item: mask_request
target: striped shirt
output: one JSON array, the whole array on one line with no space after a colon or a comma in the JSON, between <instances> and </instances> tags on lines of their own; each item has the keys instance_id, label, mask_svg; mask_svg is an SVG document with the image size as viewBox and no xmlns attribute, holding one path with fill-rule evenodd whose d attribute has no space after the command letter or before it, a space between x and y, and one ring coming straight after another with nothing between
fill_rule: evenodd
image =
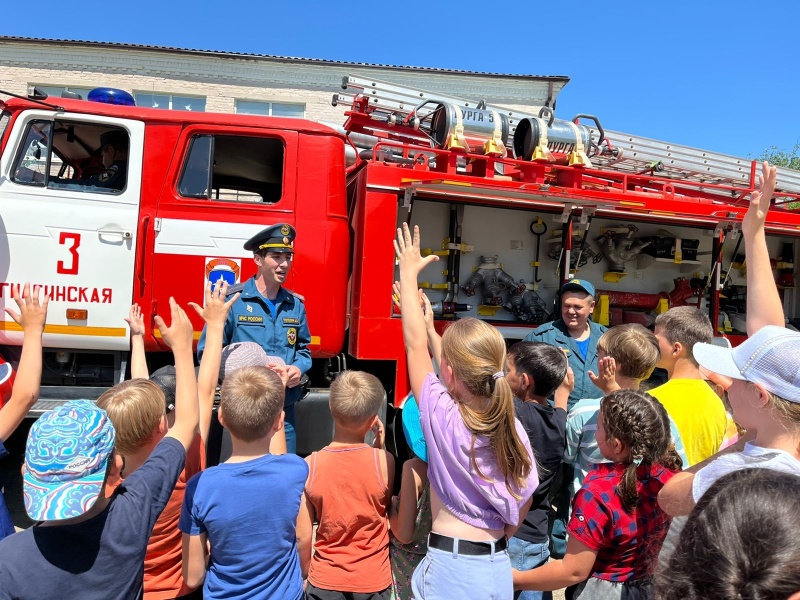
<instances>
[{"instance_id":1,"label":"striped shirt","mask_svg":"<svg viewBox=\"0 0 800 600\"><path fill-rule=\"evenodd\" d=\"M568 414L566 426L566 445L564 457L565 462L575 467L573 485L571 492L572 496L580 489L592 465L610 463L601 453L597 445L596 436L597 421L602 398L580 399ZM680 434L674 422L670 419L670 428L675 449L683 461L684 466L688 465L687 459Z\"/></svg>"}]
</instances>

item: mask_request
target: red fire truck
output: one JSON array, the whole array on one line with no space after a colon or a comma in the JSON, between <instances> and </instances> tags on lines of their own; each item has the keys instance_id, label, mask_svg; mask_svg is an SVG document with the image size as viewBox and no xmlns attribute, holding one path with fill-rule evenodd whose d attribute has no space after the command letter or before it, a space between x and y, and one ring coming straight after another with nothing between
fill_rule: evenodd
<instances>
[{"instance_id":1,"label":"red fire truck","mask_svg":"<svg viewBox=\"0 0 800 600\"><path fill-rule=\"evenodd\" d=\"M509 340L521 339L535 326L553 317L555 291L564 280L577 275L593 280L599 291L595 318L605 323L649 320L652 313L686 302L703 307L721 330L735 336L744 308L744 268L738 241L739 224L755 181L755 162L603 130L597 118L582 114L569 121L554 118L552 105L533 115L349 76L333 103L346 106L343 128L297 119L168 111L108 103L113 93L97 94L105 102L49 97L37 92L0 103L0 307L11 306L10 289L29 280L51 298L45 337L45 365L42 396L32 416L70 397L95 397L125 376L130 346L123 318L134 301L150 316L165 311L171 295L182 305L200 300L207 279L243 282L255 272L252 255L241 248L244 241L270 223L289 222L298 230L297 255L286 286L305 297L314 363L310 375L311 396L323 403L328 380L344 367L374 371L385 384L390 405L400 405L408 390L400 323L393 309L391 289L396 275L391 241L400 222L421 223L425 250L441 255L424 284L442 325L461 316L477 316L493 322ZM800 172L779 171L779 197L766 225L789 320L799 315L792 285L799 230ZM0 356L13 365L19 356L21 329L5 314L0 322ZM110 188L100 181L102 140L113 138L122 181ZM154 367L170 358L156 328L149 327L145 343ZM305 449L318 445L328 434L309 419ZM203 324L195 319L196 339Z\"/></svg>"}]
</instances>

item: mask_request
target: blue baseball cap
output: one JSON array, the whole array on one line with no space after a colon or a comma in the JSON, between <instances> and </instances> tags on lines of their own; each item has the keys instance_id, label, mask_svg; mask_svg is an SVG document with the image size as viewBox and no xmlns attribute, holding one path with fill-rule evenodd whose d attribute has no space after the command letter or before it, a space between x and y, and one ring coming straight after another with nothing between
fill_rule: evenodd
<instances>
[{"instance_id":1,"label":"blue baseball cap","mask_svg":"<svg viewBox=\"0 0 800 600\"><path fill-rule=\"evenodd\" d=\"M402 419L402 426L406 441L408 446L417 457L427 463L427 447L421 427L419 408L415 397L409 394L403 406Z\"/></svg>"},{"instance_id":2,"label":"blue baseball cap","mask_svg":"<svg viewBox=\"0 0 800 600\"><path fill-rule=\"evenodd\" d=\"M575 291L582 291L594 297L596 292L595 288L592 283L584 279L571 279L562 285L558 294L563 294L564 292Z\"/></svg>"},{"instance_id":3,"label":"blue baseball cap","mask_svg":"<svg viewBox=\"0 0 800 600\"><path fill-rule=\"evenodd\" d=\"M23 482L23 492L26 511L31 519L38 521L55 521L81 516L91 509L103 492L108 462L114 451L115 430L106 412L87 400L68 401L58 408L44 413L31 427L26 446Z\"/></svg>"}]
</instances>

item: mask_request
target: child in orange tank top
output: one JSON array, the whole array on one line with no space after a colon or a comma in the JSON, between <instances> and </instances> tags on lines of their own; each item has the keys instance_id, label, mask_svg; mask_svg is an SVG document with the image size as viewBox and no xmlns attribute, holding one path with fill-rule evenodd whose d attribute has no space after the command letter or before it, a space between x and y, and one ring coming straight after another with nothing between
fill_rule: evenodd
<instances>
[{"instance_id":1,"label":"child in orange tank top","mask_svg":"<svg viewBox=\"0 0 800 600\"><path fill-rule=\"evenodd\" d=\"M356 600L389 600L392 580L389 553L388 511L391 499L391 483L394 478L394 458L383 449L383 426L377 414L385 401L384 389L376 377L362 372L346 371L331 384L330 406L335 425L334 436L331 444L308 457L309 475L305 490L306 516L301 510L301 518L319 521L308 577L307 596L309 600L329 600L349 598ZM371 430L376 433L375 448L364 443L365 436Z\"/></svg>"}]
</instances>

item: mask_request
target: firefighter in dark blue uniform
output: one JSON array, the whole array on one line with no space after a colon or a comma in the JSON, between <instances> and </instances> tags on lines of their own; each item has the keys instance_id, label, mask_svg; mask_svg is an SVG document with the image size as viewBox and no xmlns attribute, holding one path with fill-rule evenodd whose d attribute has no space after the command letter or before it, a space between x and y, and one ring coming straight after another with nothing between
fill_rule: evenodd
<instances>
[{"instance_id":1,"label":"firefighter in dark blue uniform","mask_svg":"<svg viewBox=\"0 0 800 600\"><path fill-rule=\"evenodd\" d=\"M227 318L223 336L223 345L246 341L258 343L269 356L275 356L284 359L289 376L285 401L285 433L288 452L293 453L296 449L294 405L301 397L300 378L311 368L310 339L303 298L282 287L290 270L294 253L293 242L296 235L294 228L287 224L278 224L266 228L254 236L244 244L244 250L254 251L254 260L258 269L257 274L243 283L231 287L228 291L229 296L241 291L241 296L232 306ZM202 355L206 333L204 329L198 344L198 356Z\"/></svg>"},{"instance_id":2,"label":"firefighter in dark blue uniform","mask_svg":"<svg viewBox=\"0 0 800 600\"><path fill-rule=\"evenodd\" d=\"M85 180L86 185L116 190L121 190L125 187L127 170L127 161L120 158L127 149L128 141L126 132L120 131L108 131L101 136L100 154L104 170L100 173L92 175Z\"/></svg>"}]
</instances>

